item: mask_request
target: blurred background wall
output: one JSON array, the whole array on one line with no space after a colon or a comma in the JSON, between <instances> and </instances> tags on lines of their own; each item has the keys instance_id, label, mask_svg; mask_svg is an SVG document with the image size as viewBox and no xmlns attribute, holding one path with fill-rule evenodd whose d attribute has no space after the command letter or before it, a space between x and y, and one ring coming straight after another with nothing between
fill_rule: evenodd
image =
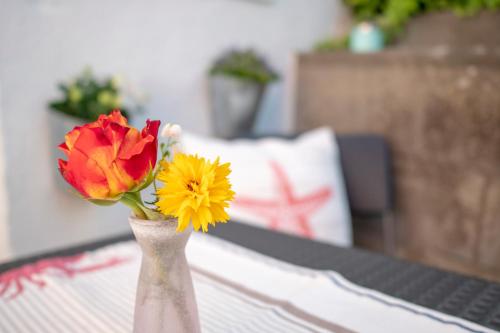
<instances>
[{"instance_id":1,"label":"blurred background wall","mask_svg":"<svg viewBox=\"0 0 500 333\"><path fill-rule=\"evenodd\" d=\"M2 117L0 117L0 261L7 259L10 255L10 246L9 241L7 220L8 206L6 189L5 168L5 162L3 158L4 154L3 131L2 121ZM2 103L1 88L0 89L0 115L2 110ZM1 87L1 81L0 86Z\"/></svg>"},{"instance_id":2,"label":"blurred background wall","mask_svg":"<svg viewBox=\"0 0 500 333\"><path fill-rule=\"evenodd\" d=\"M80 72L85 65L90 65L97 74L124 73L127 78L150 96L145 113L135 118L136 124L149 117L180 123L186 128L207 133L210 127L205 82L207 68L220 53L231 47L252 47L260 51L283 76L291 52L309 50L317 40L331 34L343 13L338 0L242 0L124 1L0 0L0 78L2 99L0 105L5 153L0 156L0 170L3 162L6 166L6 185L3 184L0 172L0 241L5 245L4 237L7 229L13 255L24 255L47 249L90 240L128 231L127 209L117 205L111 209L95 207L56 187L53 171L57 163L51 159L49 142L47 101L57 95L56 83ZM284 130L282 120L288 116L283 113L284 82L288 79L284 78L270 89L264 101L258 127L259 132ZM10 205L7 218L2 193L6 189Z\"/></svg>"}]
</instances>

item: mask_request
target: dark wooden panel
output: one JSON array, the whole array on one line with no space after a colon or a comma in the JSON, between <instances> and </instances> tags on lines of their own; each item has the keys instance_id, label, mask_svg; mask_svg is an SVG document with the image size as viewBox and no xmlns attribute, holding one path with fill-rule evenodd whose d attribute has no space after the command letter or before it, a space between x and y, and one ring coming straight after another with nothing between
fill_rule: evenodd
<instances>
[{"instance_id":1,"label":"dark wooden panel","mask_svg":"<svg viewBox=\"0 0 500 333\"><path fill-rule=\"evenodd\" d=\"M384 135L392 145L396 178L396 195L399 253L404 256L444 267L467 272L475 272L490 277L500 277L500 55L492 53L453 55L437 57L428 54L406 51L395 51L366 55L356 55L344 53L299 56L298 61L296 89L297 130L304 130L327 124L340 133L375 133Z\"/></svg>"}]
</instances>

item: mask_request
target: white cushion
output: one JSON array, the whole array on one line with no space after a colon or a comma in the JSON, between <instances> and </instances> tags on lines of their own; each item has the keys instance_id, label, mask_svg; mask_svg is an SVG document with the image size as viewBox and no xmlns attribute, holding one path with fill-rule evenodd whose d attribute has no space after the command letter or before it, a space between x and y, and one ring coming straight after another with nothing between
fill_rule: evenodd
<instances>
[{"instance_id":1,"label":"white cushion","mask_svg":"<svg viewBox=\"0 0 500 333\"><path fill-rule=\"evenodd\" d=\"M236 195L235 201L231 204L229 211L232 220L290 233L339 245L348 246L352 244L350 212L339 157L339 151L332 131L327 128L320 128L303 134L292 140L273 138L253 140L241 139L230 141L200 136L190 133L184 133L182 139L182 149L187 153L198 154L212 160L219 156L222 162L230 162L232 167L231 181Z\"/></svg>"}]
</instances>

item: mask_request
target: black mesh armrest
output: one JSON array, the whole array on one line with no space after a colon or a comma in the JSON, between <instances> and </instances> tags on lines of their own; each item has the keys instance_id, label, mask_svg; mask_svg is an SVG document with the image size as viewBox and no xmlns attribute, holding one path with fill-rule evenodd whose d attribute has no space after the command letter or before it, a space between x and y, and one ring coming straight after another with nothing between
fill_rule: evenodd
<instances>
[{"instance_id":1,"label":"black mesh armrest","mask_svg":"<svg viewBox=\"0 0 500 333\"><path fill-rule=\"evenodd\" d=\"M392 173L390 163L390 152L387 144L381 136L373 135L339 135L337 139L339 147L341 162L345 180L349 201L353 215L364 216L381 216L393 209L393 202Z\"/></svg>"}]
</instances>

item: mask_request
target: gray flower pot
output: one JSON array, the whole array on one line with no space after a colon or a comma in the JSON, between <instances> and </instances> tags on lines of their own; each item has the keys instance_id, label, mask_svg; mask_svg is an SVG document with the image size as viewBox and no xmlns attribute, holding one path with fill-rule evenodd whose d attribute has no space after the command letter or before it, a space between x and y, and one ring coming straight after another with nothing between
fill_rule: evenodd
<instances>
[{"instance_id":1,"label":"gray flower pot","mask_svg":"<svg viewBox=\"0 0 500 333\"><path fill-rule=\"evenodd\" d=\"M210 77L210 86L211 108L214 134L219 137L224 138L231 138L243 134L247 134L252 132L260 104L266 86L252 81L238 79L220 75L215 75Z\"/></svg>"}]
</instances>

